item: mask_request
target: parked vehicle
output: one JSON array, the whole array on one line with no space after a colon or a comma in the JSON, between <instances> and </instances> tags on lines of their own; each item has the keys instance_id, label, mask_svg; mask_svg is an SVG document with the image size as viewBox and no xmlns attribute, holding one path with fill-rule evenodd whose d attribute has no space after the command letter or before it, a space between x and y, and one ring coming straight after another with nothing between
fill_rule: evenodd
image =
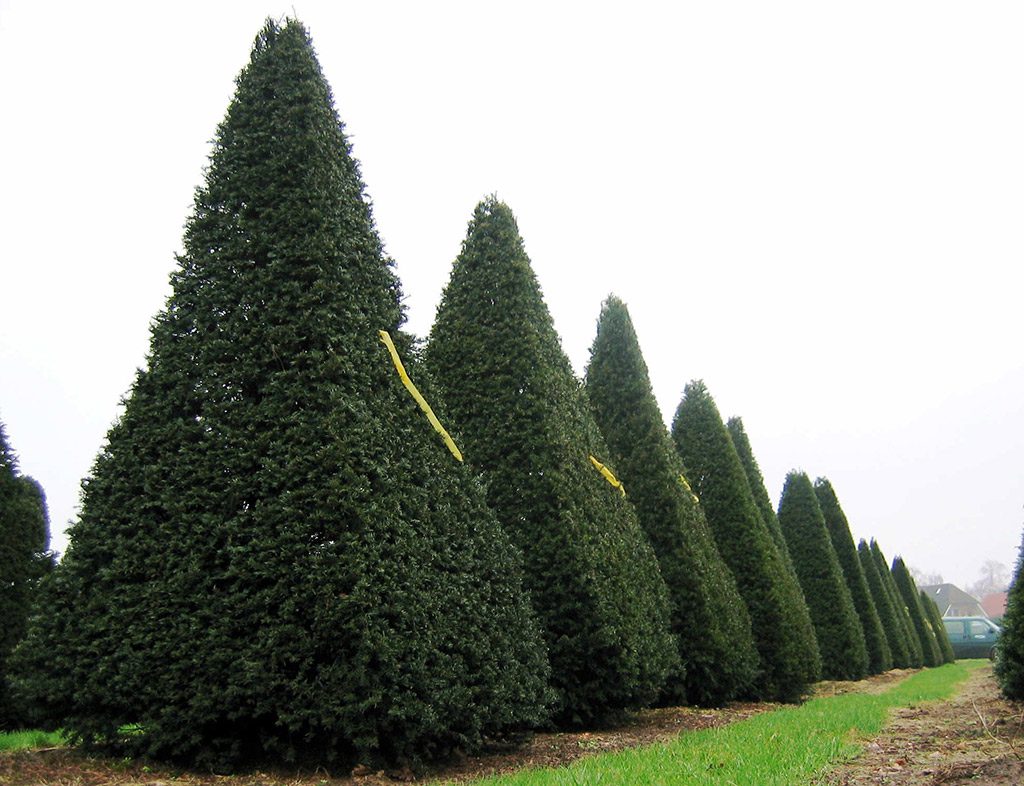
<instances>
[{"instance_id":1,"label":"parked vehicle","mask_svg":"<svg viewBox=\"0 0 1024 786\"><path fill-rule=\"evenodd\" d=\"M995 646L1002 631L1000 627L985 617L948 617L942 619L956 658L984 658L995 659Z\"/></svg>"}]
</instances>

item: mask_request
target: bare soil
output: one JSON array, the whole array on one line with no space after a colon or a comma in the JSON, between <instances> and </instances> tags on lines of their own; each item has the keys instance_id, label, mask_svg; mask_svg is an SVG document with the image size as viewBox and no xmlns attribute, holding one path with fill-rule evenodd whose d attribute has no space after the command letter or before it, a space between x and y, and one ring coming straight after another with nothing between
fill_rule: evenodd
<instances>
[{"instance_id":1,"label":"bare soil","mask_svg":"<svg viewBox=\"0 0 1024 786\"><path fill-rule=\"evenodd\" d=\"M398 783L458 784L488 775L535 767L564 765L585 756L668 740L688 731L725 725L779 707L770 703L734 703L720 709L681 707L644 710L615 728L574 733L537 733L518 746L494 745L480 756L462 757L414 775L411 771L375 771L360 765L349 772L262 770L227 777L177 769L158 764L89 756L69 748L0 753L0 786L277 786L394 786ZM864 755L821 781L822 786L861 786L867 784L1023 784L1024 772L1013 753L1012 743L1020 729L1024 709L999 699L989 667L975 672L957 697L949 702L897 711L883 735L868 743ZM898 670L857 682L823 682L816 685L814 695L882 691L911 672ZM996 773L999 766L1007 773L1003 780L967 780L973 772L990 772ZM920 771L920 779L894 780ZM1024 734L1019 747L1024 753Z\"/></svg>"},{"instance_id":2,"label":"bare soil","mask_svg":"<svg viewBox=\"0 0 1024 786\"><path fill-rule=\"evenodd\" d=\"M865 743L863 753L852 761L832 771L818 782L823 786L983 786L1021 786L1024 781L1024 703L1007 701L1000 695L990 665L973 671L952 700L894 709L882 734Z\"/></svg>"}]
</instances>

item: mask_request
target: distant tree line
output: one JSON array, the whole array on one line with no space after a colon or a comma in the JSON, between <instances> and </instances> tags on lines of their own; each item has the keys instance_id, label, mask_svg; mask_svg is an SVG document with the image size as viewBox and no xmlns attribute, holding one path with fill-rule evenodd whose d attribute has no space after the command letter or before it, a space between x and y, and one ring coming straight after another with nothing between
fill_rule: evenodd
<instances>
[{"instance_id":1,"label":"distant tree line","mask_svg":"<svg viewBox=\"0 0 1024 786\"><path fill-rule=\"evenodd\" d=\"M661 416L626 304L613 296L604 302L584 381L573 376L510 208L492 196L477 205L424 347L403 330L402 290L377 233L356 162L304 27L289 21L265 24L217 134L204 185L197 190L168 304L153 322L149 356L83 487L82 507L61 565L46 572L42 494L16 476L4 442L2 489L4 547L25 529L23 591L37 596L29 624L6 632L0 658L12 688L37 725L63 729L82 745L224 769L241 760L406 763L477 750L486 740L544 726L573 727L613 722L628 711L658 703L714 706L738 699L799 701L819 678L855 680L893 667L934 666L952 657L941 644L945 631L898 557L890 568L875 543L855 543L829 480L790 472L777 511L772 505L741 420L724 421L703 381L687 384L670 429Z\"/></svg>"}]
</instances>

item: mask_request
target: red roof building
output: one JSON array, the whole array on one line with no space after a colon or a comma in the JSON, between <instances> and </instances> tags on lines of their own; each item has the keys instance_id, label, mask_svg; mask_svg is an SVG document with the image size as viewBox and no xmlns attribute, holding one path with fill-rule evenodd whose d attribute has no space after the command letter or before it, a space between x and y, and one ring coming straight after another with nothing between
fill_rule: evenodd
<instances>
[{"instance_id":1,"label":"red roof building","mask_svg":"<svg viewBox=\"0 0 1024 786\"><path fill-rule=\"evenodd\" d=\"M1006 607L1008 592L998 592L986 595L980 600L981 605L988 616L994 618L1000 618L1004 616Z\"/></svg>"}]
</instances>

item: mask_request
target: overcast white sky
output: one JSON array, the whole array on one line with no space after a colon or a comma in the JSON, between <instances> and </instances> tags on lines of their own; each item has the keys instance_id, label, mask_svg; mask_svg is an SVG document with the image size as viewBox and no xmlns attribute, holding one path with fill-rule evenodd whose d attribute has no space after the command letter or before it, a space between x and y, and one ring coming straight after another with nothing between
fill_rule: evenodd
<instances>
[{"instance_id":1,"label":"overcast white sky","mask_svg":"<svg viewBox=\"0 0 1024 786\"><path fill-rule=\"evenodd\" d=\"M687 381L703 377L724 416L741 415L775 501L790 468L830 477L857 537L877 537L886 554L966 586L987 558L1013 565L1024 524L1024 272L1024 4L1013 2L464 2L76 2L0 0L0 416L25 473L39 479L48 494L56 548L64 549L63 529L76 515L79 488L148 348L148 321L163 308L182 233L214 134L264 18L295 12L309 28L375 206L377 225L404 284L412 331L425 336L475 204L492 191L512 206L568 356L582 374L602 299L613 291L629 304L662 410L669 422Z\"/></svg>"}]
</instances>

